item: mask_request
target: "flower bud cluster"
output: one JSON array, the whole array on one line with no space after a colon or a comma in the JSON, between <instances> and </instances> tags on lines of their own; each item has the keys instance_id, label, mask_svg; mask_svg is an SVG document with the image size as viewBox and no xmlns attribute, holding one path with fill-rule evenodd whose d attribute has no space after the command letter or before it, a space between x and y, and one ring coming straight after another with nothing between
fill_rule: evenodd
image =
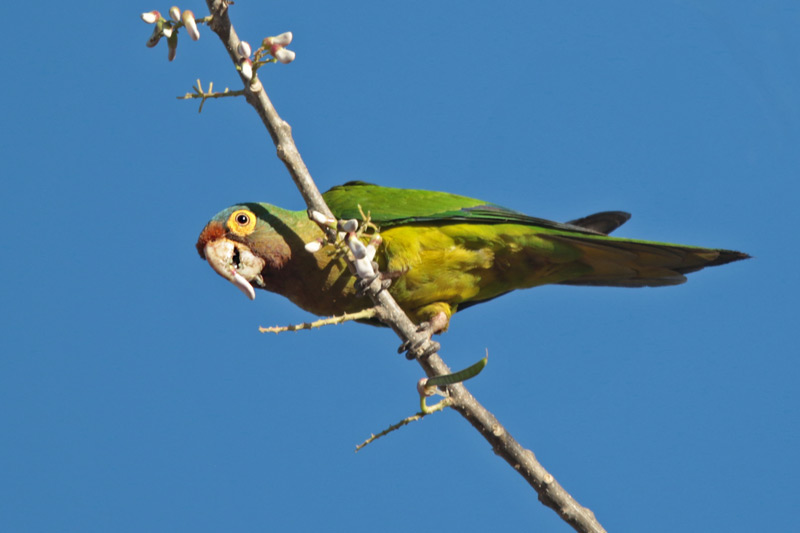
<instances>
[{"instance_id":1,"label":"flower bud cluster","mask_svg":"<svg viewBox=\"0 0 800 533\"><path fill-rule=\"evenodd\" d=\"M285 64L292 62L296 56L295 52L287 49L286 47L292 42L293 36L292 32L286 32L279 35L265 38L262 43L262 47L266 50L278 61Z\"/></svg>"},{"instance_id":2,"label":"flower bud cluster","mask_svg":"<svg viewBox=\"0 0 800 533\"><path fill-rule=\"evenodd\" d=\"M199 31L197 25L193 12L190 10L181 11L177 6L172 6L169 11L170 21L163 17L160 12L155 10L141 14L142 20L146 23L155 25L154 31L146 42L146 46L151 47L155 47L162 37L166 37L168 42L168 58L171 62L176 55L178 40L178 29L182 27L186 28L188 35L192 40L197 41L200 37Z\"/></svg>"},{"instance_id":3,"label":"flower bud cluster","mask_svg":"<svg viewBox=\"0 0 800 533\"><path fill-rule=\"evenodd\" d=\"M248 42L244 41L240 41L237 50L239 56L239 67L242 74L249 83L252 79L254 74L253 63L250 57L251 53L251 48Z\"/></svg>"},{"instance_id":4,"label":"flower bud cluster","mask_svg":"<svg viewBox=\"0 0 800 533\"><path fill-rule=\"evenodd\" d=\"M382 241L379 235L374 235L368 244L364 245L358 238L355 232L349 232L346 237L346 242L354 257L354 264L357 275L360 279L368 279L374 277L376 273L373 267L373 262L377 249Z\"/></svg>"},{"instance_id":5,"label":"flower bud cluster","mask_svg":"<svg viewBox=\"0 0 800 533\"><path fill-rule=\"evenodd\" d=\"M377 250L382 242L381 236L376 233L372 235L370 241L365 245L359 238L357 233L358 227L358 221L354 219L338 221L315 210L309 210L309 217L320 226L337 230L339 238L344 240L352 255L357 275L361 279L368 279L374 277L376 273L373 267L373 261ZM319 238L305 244L305 250L310 253L315 253L322 249L326 238Z\"/></svg>"}]
</instances>

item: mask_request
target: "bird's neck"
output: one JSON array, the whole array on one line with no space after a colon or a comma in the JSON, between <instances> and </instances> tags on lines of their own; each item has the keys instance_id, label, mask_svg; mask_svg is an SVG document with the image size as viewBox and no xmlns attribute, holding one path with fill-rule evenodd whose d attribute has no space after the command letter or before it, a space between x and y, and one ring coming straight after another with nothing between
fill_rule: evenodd
<instances>
[{"instance_id":1,"label":"bird's neck","mask_svg":"<svg viewBox=\"0 0 800 533\"><path fill-rule=\"evenodd\" d=\"M284 296L303 309L315 314L327 316L344 312L359 310L369 303L355 298L355 291L353 287L354 278L350 273L343 257L335 252L333 247L329 245L313 253L306 250L304 245L325 236L316 223L308 219L306 212L288 212L290 223L278 229L284 252L282 264L273 268L266 268L262 276L266 289Z\"/></svg>"}]
</instances>

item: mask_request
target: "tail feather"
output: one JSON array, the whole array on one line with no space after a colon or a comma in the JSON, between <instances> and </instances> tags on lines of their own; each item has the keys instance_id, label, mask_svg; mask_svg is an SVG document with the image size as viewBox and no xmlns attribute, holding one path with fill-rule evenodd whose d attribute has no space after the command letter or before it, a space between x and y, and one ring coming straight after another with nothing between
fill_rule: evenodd
<instances>
[{"instance_id":1,"label":"tail feather","mask_svg":"<svg viewBox=\"0 0 800 533\"><path fill-rule=\"evenodd\" d=\"M601 240L579 236L552 236L553 239L568 243L580 250L582 254L581 262L590 267L587 272L576 278L565 280L560 284L626 287L651 287L676 285L686 282L685 274L701 270L706 267L722 265L734 261L749 258L747 254L730 250L714 249L611 238Z\"/></svg>"},{"instance_id":2,"label":"tail feather","mask_svg":"<svg viewBox=\"0 0 800 533\"><path fill-rule=\"evenodd\" d=\"M607 235L614 231L630 219L631 215L630 213L619 211L608 211L597 213L567 222L567 224L598 232Z\"/></svg>"}]
</instances>

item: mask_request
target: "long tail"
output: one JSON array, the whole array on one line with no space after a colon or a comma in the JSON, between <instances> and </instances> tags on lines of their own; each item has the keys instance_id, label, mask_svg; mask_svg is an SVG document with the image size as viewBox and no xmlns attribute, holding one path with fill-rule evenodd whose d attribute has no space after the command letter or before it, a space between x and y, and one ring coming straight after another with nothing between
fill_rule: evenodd
<instances>
[{"instance_id":1,"label":"long tail","mask_svg":"<svg viewBox=\"0 0 800 533\"><path fill-rule=\"evenodd\" d=\"M583 255L581 262L591 267L586 273L574 278L560 282L561 284L630 287L655 287L681 284L686 281L685 274L701 270L706 267L722 265L735 261L750 258L748 254L736 251L720 249L712 249L672 244L604 237L554 235L549 238L566 243L579 249Z\"/></svg>"}]
</instances>

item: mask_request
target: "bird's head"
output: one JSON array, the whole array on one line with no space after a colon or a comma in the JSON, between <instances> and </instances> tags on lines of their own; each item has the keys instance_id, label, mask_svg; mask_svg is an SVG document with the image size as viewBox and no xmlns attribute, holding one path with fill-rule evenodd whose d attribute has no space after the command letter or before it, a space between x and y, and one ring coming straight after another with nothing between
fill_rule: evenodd
<instances>
[{"instance_id":1,"label":"bird's head","mask_svg":"<svg viewBox=\"0 0 800 533\"><path fill-rule=\"evenodd\" d=\"M266 204L253 204L249 203L232 206L222 211L211 219L200 234L196 245L198 253L218 274L232 283L251 299L255 298L254 284L260 288L264 287L264 275L270 271L280 269L291 255L291 251L282 235L276 231L276 226L283 226Z\"/></svg>"}]
</instances>

